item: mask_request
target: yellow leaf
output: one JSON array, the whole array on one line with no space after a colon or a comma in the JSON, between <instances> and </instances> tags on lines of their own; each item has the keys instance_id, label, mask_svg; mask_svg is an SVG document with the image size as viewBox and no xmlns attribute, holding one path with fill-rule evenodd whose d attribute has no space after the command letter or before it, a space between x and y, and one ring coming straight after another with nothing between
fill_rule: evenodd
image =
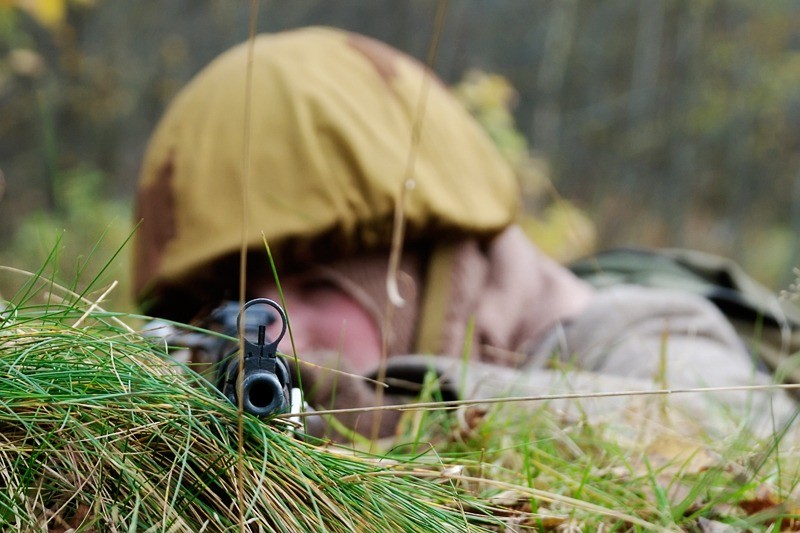
<instances>
[{"instance_id":1,"label":"yellow leaf","mask_svg":"<svg viewBox=\"0 0 800 533\"><path fill-rule=\"evenodd\" d=\"M43 26L52 29L59 26L64 20L66 13L66 0L16 0L16 4L18 8L28 13Z\"/></svg>"},{"instance_id":2,"label":"yellow leaf","mask_svg":"<svg viewBox=\"0 0 800 533\"><path fill-rule=\"evenodd\" d=\"M529 238L544 252L557 261L564 263L583 257L594 251L597 239L595 226L588 216L577 207L565 200L560 200L547 207L535 217L531 216L523 217L520 223Z\"/></svg>"}]
</instances>

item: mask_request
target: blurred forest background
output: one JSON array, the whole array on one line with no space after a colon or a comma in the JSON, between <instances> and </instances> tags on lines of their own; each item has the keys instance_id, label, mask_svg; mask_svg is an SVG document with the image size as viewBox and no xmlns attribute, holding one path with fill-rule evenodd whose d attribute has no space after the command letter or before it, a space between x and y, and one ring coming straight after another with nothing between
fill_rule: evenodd
<instances>
[{"instance_id":1,"label":"blurred forest background","mask_svg":"<svg viewBox=\"0 0 800 533\"><path fill-rule=\"evenodd\" d=\"M523 176L547 174L554 188L537 179L526 179L526 205L533 211L549 207L554 194L569 201L568 216L552 210L546 223L583 228L572 254L616 246L683 246L734 257L755 277L777 291L788 286L800 261L800 28L800 2L785 0L451 0L447 5L434 70L452 86L488 128ZM126 247L111 261L132 230L131 206L139 164L148 136L169 100L189 78L219 53L247 38L252 3L221 0L0 0L0 172L0 264L36 270L49 254L77 274L127 281ZM332 25L374 36L426 61L440 0L260 0L257 23L259 33L306 25ZM120 308L130 304L122 293L115 298Z\"/></svg>"}]
</instances>

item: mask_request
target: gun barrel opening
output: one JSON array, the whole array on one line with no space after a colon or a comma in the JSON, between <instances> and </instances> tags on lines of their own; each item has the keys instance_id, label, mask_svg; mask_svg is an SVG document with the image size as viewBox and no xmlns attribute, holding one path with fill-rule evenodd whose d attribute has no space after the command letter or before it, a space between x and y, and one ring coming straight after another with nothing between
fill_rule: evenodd
<instances>
[{"instance_id":1,"label":"gun barrel opening","mask_svg":"<svg viewBox=\"0 0 800 533\"><path fill-rule=\"evenodd\" d=\"M269 416L286 410L286 400L283 388L274 373L266 372L256 372L254 373L249 373L245 376L242 384L243 404L243 408L246 412L258 416Z\"/></svg>"}]
</instances>

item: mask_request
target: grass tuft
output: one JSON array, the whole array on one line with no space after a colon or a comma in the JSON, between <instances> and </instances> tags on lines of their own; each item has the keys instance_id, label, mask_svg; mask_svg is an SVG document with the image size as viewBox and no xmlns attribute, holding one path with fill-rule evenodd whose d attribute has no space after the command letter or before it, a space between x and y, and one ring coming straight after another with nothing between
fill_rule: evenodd
<instances>
[{"instance_id":1,"label":"grass tuft","mask_svg":"<svg viewBox=\"0 0 800 533\"><path fill-rule=\"evenodd\" d=\"M96 308L87 319L85 310L71 303L34 305L30 300L23 305L8 304L0 321L0 529L66 531L146 530L219 531L239 529L242 515L248 527L284 531L460 531L482 528L491 521L482 513L485 506L442 479L434 467L423 470L397 461L391 463L319 447L292 437L280 421L266 422L245 415L241 463L238 456L237 409L196 374L183 371L161 358L151 342L114 323L115 316ZM243 486L235 486L240 472Z\"/></svg>"}]
</instances>

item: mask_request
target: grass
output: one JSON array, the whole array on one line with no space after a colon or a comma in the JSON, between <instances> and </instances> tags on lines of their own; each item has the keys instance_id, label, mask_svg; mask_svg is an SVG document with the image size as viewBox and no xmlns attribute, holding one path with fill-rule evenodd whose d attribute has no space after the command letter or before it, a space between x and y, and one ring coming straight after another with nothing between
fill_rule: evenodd
<instances>
[{"instance_id":1,"label":"grass","mask_svg":"<svg viewBox=\"0 0 800 533\"><path fill-rule=\"evenodd\" d=\"M218 531L259 528L288 531L381 531L480 530L492 523L484 511L486 504L458 489L431 467L401 461L383 462L379 458L328 449L294 438L281 421L265 422L245 416L241 458L238 451L237 409L193 372L182 371L158 355L159 348L119 323L120 317L97 308L87 316L87 305L73 301L54 302L50 283L39 278L40 285L24 289L25 304L8 304L0 319L0 530L57 531ZM43 303L34 303L36 293L45 296Z\"/></svg>"},{"instance_id":2,"label":"grass","mask_svg":"<svg viewBox=\"0 0 800 533\"><path fill-rule=\"evenodd\" d=\"M110 288L76 294L60 287L43 269L27 277L0 315L0 529L28 531L432 531L507 530L702 531L725 524L738 530L798 529L797 485L800 475L794 443L757 438L744 432L723 440L686 436L665 426L647 438L619 434L613 426L582 419L566 421L545 406L520 408L519 404L464 405L453 411L430 408L405 413L397 436L379 443L378 452L370 453L295 438L283 420L264 421L244 416L200 376L167 361L162 348L133 331L140 317L105 312L100 301ZM420 399L439 399L435 380L427 380ZM18 275L10 269L0 269L0 274Z\"/></svg>"},{"instance_id":3,"label":"grass","mask_svg":"<svg viewBox=\"0 0 800 533\"><path fill-rule=\"evenodd\" d=\"M728 524L739 529L766 527L771 524L779 528L798 527L798 507L791 493L798 485L798 466L795 451L787 448L776 454L770 439L758 440L745 433L717 442L689 437L667 429L647 440L622 439L611 427L588 423L565 423L547 409L521 409L512 405L498 405L490 408L470 407L457 416L443 416L429 425L429 454L435 462L444 457L462 464L461 479L468 479L471 490L488 502L504 502L507 507L521 512L516 518L532 529L577 527L586 531L604 528L627 530L693 530L703 520ZM548 516L548 528L538 522L537 514ZM769 512L759 515L751 511L756 508Z\"/></svg>"}]
</instances>

